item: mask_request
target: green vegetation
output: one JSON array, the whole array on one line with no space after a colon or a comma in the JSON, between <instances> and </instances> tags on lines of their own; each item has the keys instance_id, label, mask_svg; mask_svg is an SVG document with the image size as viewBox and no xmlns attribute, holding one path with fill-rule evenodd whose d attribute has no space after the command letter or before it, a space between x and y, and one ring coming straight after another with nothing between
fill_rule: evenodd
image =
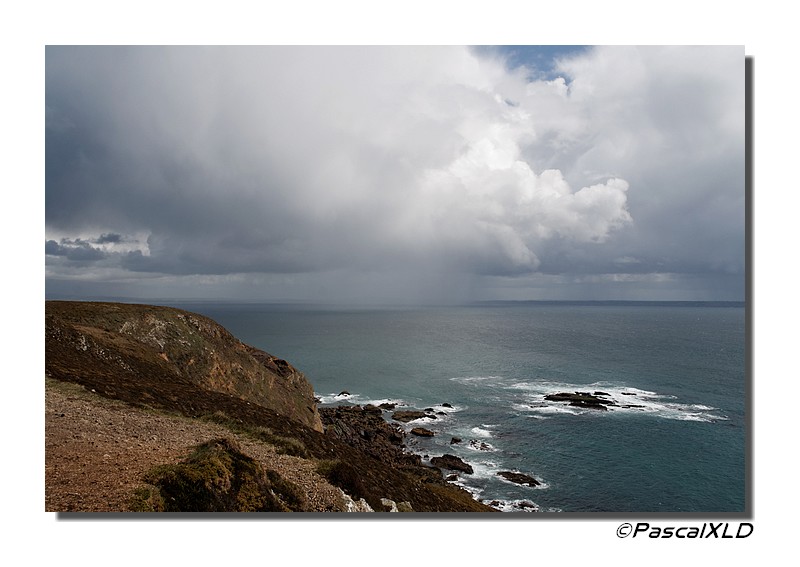
<instances>
[{"instance_id":1,"label":"green vegetation","mask_svg":"<svg viewBox=\"0 0 800 567\"><path fill-rule=\"evenodd\" d=\"M274 446L277 453L309 459L310 455L303 442L298 439L276 434L268 427L248 424L228 416L222 411L218 410L211 414L203 416L203 419L216 423L223 426L232 432L246 435L256 440L264 442Z\"/></svg>"},{"instance_id":2,"label":"green vegetation","mask_svg":"<svg viewBox=\"0 0 800 567\"><path fill-rule=\"evenodd\" d=\"M158 466L145 475L145 479L153 488L142 488L137 491L131 507L136 511L197 512L272 512L301 511L306 503L298 487L275 472L264 468L253 459L242 453L234 441L222 438L199 445L192 454L178 464Z\"/></svg>"},{"instance_id":3,"label":"green vegetation","mask_svg":"<svg viewBox=\"0 0 800 567\"><path fill-rule=\"evenodd\" d=\"M165 511L165 507L163 499L157 487L148 485L135 490L129 506L131 512L161 512Z\"/></svg>"}]
</instances>

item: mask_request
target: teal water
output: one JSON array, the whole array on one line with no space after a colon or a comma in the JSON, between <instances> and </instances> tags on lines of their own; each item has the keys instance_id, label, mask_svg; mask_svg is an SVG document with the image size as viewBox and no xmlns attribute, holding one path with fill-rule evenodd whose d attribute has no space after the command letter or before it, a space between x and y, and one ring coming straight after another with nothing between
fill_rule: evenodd
<instances>
[{"instance_id":1,"label":"teal water","mask_svg":"<svg viewBox=\"0 0 800 567\"><path fill-rule=\"evenodd\" d=\"M499 500L505 510L529 509L520 505L533 502L540 511L587 512L743 512L745 505L745 310L742 305L717 304L507 303L424 309L343 310L301 306L216 304L176 305L210 316L245 342L286 359L305 373L325 403L377 403L389 401L438 411L437 419L407 425L421 425L436 432L434 439L409 438L410 448L426 456L454 453L473 465L474 475L462 475L457 482L485 501ZM602 391L621 404L637 406L601 412L543 400L547 392ZM502 469L526 473L543 483L535 489L504 481L495 474ZM454 435L464 441L451 446ZM345 389L351 396L338 396Z\"/></svg>"}]
</instances>

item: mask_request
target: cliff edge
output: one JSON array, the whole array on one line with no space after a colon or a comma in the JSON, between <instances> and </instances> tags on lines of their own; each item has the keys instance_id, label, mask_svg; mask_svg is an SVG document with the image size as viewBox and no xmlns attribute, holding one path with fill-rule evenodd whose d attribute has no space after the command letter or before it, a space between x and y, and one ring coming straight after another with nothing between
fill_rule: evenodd
<instances>
[{"instance_id":1,"label":"cliff edge","mask_svg":"<svg viewBox=\"0 0 800 567\"><path fill-rule=\"evenodd\" d=\"M165 396L180 396L181 386L194 385L206 390L226 394L267 408L320 432L323 428L311 385L302 373L285 361L241 342L220 325L206 317L174 308L134 304L47 301L45 310L46 322L46 371L50 377L100 389L109 397L117 397L115 386L141 385L141 404Z\"/></svg>"}]
</instances>

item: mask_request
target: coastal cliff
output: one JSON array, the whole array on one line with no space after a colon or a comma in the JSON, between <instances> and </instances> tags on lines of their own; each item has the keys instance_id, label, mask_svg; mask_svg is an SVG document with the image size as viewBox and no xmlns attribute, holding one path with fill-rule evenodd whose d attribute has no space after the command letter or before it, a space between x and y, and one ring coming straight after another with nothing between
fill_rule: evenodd
<instances>
[{"instance_id":1,"label":"coastal cliff","mask_svg":"<svg viewBox=\"0 0 800 567\"><path fill-rule=\"evenodd\" d=\"M220 325L206 317L174 308L132 304L46 301L46 370L53 378L81 383L113 397L136 385L141 385L139 402L146 404L164 396L179 396L181 387L197 386L203 389L224 394L265 407L320 432L323 428L313 394L313 388L303 375L287 362L241 342Z\"/></svg>"},{"instance_id":2,"label":"coastal cliff","mask_svg":"<svg viewBox=\"0 0 800 567\"><path fill-rule=\"evenodd\" d=\"M441 470L421 464L419 457L402 452L403 431L391 428L372 407L319 411L308 379L288 362L241 342L210 318L173 308L131 304L46 301L46 328L46 510L51 511L414 511L418 512L495 511L444 480Z\"/></svg>"}]
</instances>

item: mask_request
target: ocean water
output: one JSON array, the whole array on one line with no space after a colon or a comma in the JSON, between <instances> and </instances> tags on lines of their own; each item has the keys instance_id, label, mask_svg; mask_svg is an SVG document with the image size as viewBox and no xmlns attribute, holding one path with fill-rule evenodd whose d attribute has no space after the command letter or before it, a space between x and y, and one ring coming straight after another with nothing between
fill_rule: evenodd
<instances>
[{"instance_id":1,"label":"ocean water","mask_svg":"<svg viewBox=\"0 0 800 567\"><path fill-rule=\"evenodd\" d=\"M474 466L474 475L460 474L457 483L484 501L494 501L506 511L574 512L711 513L745 511L745 351L745 310L742 304L602 303L541 303L535 302L415 309L340 309L305 306L194 303L177 306L210 316L243 341L287 360L304 372L325 404L393 402L415 408L434 408L436 419L421 419L403 427L422 426L436 432L433 438L408 437L409 448L428 458L446 453L455 454ZM601 391L620 405L607 411L579 408L543 399L549 392ZM501 471L522 472L542 483L535 488L514 484L496 475ZM458 445L449 443L454 436L463 439Z\"/></svg>"}]
</instances>

